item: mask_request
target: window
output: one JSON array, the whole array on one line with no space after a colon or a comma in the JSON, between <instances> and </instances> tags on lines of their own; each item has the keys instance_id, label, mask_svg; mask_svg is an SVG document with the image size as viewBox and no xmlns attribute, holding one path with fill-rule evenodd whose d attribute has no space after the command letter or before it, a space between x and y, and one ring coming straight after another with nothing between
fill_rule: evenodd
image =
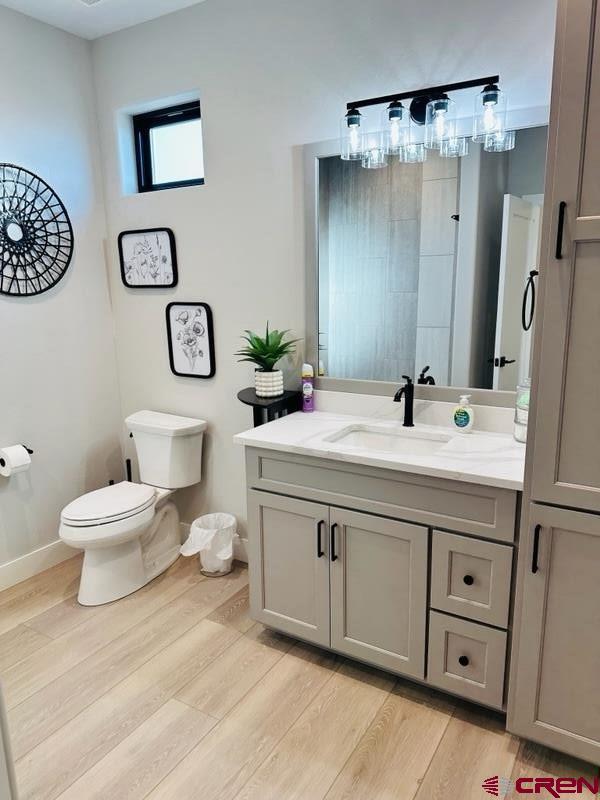
<instances>
[{"instance_id":1,"label":"window","mask_svg":"<svg viewBox=\"0 0 600 800\"><path fill-rule=\"evenodd\" d=\"M200 107L199 100L184 104L137 115L133 117L137 169L138 191L143 192L204 184L204 172Z\"/></svg>"}]
</instances>

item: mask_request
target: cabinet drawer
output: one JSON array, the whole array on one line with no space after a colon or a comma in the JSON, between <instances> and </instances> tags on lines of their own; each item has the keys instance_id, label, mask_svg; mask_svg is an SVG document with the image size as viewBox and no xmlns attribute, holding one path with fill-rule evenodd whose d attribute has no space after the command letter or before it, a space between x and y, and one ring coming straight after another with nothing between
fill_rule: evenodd
<instances>
[{"instance_id":1,"label":"cabinet drawer","mask_svg":"<svg viewBox=\"0 0 600 800\"><path fill-rule=\"evenodd\" d=\"M431 611L430 616L428 668L428 682L432 685L486 705L501 709L503 705L504 682L507 636L505 632L486 627L482 625Z\"/></svg>"},{"instance_id":2,"label":"cabinet drawer","mask_svg":"<svg viewBox=\"0 0 600 800\"><path fill-rule=\"evenodd\" d=\"M508 623L513 552L511 547L439 531L433 532L431 583L431 607L500 627L506 627Z\"/></svg>"}]
</instances>

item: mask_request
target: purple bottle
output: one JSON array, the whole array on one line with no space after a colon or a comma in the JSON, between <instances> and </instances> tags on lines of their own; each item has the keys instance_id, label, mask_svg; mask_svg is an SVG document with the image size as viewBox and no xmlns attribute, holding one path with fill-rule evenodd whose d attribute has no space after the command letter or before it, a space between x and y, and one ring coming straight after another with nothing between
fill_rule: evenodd
<instances>
[{"instance_id":1,"label":"purple bottle","mask_svg":"<svg viewBox=\"0 0 600 800\"><path fill-rule=\"evenodd\" d=\"M314 412L314 369L310 364L304 363L302 369L302 408L303 412Z\"/></svg>"}]
</instances>

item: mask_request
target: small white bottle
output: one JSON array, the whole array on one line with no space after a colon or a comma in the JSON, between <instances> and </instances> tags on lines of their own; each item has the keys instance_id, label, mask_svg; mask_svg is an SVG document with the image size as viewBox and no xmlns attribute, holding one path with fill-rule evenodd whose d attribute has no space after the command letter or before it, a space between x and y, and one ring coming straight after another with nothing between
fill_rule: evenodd
<instances>
[{"instance_id":1,"label":"small white bottle","mask_svg":"<svg viewBox=\"0 0 600 800\"><path fill-rule=\"evenodd\" d=\"M470 395L461 395L459 405L455 407L453 414L452 420L455 427L464 433L470 432L474 422L474 412L470 404Z\"/></svg>"}]
</instances>

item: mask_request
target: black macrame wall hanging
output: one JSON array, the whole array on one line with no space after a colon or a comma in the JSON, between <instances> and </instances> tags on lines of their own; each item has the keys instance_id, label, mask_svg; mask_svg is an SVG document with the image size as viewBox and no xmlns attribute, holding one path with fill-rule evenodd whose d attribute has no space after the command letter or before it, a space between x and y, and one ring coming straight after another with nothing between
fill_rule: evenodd
<instances>
[{"instance_id":1,"label":"black macrame wall hanging","mask_svg":"<svg viewBox=\"0 0 600 800\"><path fill-rule=\"evenodd\" d=\"M65 207L51 187L33 173L14 165L0 163L0 294L23 296L40 294L55 285L64 275L72 258L74 238L71 223Z\"/></svg>"}]
</instances>

